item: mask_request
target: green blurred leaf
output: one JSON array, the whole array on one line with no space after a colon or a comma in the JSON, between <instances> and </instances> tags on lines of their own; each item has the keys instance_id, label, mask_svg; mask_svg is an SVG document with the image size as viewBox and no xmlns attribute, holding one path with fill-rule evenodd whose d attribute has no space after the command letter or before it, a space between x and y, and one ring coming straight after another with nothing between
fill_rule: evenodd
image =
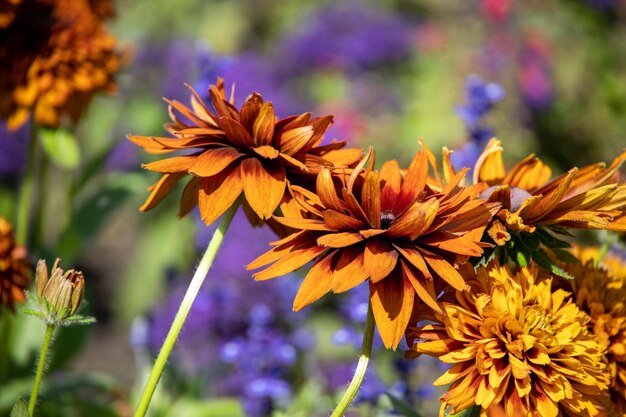
<instances>
[{"instance_id":1,"label":"green blurred leaf","mask_svg":"<svg viewBox=\"0 0 626 417\"><path fill-rule=\"evenodd\" d=\"M402 415L406 417L422 417L421 415L412 409L409 405L405 403L401 400L394 396L389 393L386 393L396 411L398 411Z\"/></svg>"},{"instance_id":2,"label":"green blurred leaf","mask_svg":"<svg viewBox=\"0 0 626 417\"><path fill-rule=\"evenodd\" d=\"M456 414L449 414L447 410L445 414L446 416L447 417L479 417L481 413L481 407L477 405L473 406Z\"/></svg>"},{"instance_id":3,"label":"green blurred leaf","mask_svg":"<svg viewBox=\"0 0 626 417\"><path fill-rule=\"evenodd\" d=\"M570 263L575 263L579 261L576 257L569 252L565 250L557 248L555 248L551 250L559 260L563 262Z\"/></svg>"},{"instance_id":4,"label":"green blurred leaf","mask_svg":"<svg viewBox=\"0 0 626 417\"><path fill-rule=\"evenodd\" d=\"M70 131L59 129L43 129L41 133L41 141L44 151L53 163L59 167L70 170L76 168L80 161L80 151L76 137Z\"/></svg>"},{"instance_id":5,"label":"green blurred leaf","mask_svg":"<svg viewBox=\"0 0 626 417\"><path fill-rule=\"evenodd\" d=\"M21 398L19 398L13 407L11 411L10 417L30 417L30 416L26 402Z\"/></svg>"}]
</instances>

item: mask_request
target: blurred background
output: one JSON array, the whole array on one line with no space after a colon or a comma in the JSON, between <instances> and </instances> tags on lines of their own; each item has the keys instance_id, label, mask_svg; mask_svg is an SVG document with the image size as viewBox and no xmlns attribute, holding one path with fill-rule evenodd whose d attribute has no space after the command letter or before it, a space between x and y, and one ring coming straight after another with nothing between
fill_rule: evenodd
<instances>
[{"instance_id":1,"label":"blurred background","mask_svg":"<svg viewBox=\"0 0 626 417\"><path fill-rule=\"evenodd\" d=\"M278 117L309 111L336 116L327 138L346 140L353 146L376 148L378 162L395 158L405 167L418 149L418 137L437 153L443 145L453 149L456 167L470 166L493 135L502 140L509 163L536 152L558 174L574 166L610 160L626 145L626 2L619 0L466 0L343 0L339 1L215 0L118 0L109 28L124 52L126 64L117 77L117 94L96 97L75 131L75 141L55 132L56 149L38 155L39 187L34 211L31 254L85 271L89 312L99 320L94 327L64 329L57 339L47 385L42 393L41 416L129 416L148 368L164 337L198 259L212 232L194 215L178 220L178 198L171 197L147 215L137 211L157 177L139 167L152 158L124 139L127 133L160 136L168 119L165 97L187 103L190 83L203 97L218 75L235 84L237 106L254 90L273 102ZM367 308L367 286L343 295L332 295L299 313L291 312L291 302L301 279L297 274L263 283L254 282L243 266L267 249L267 243L276 239L268 229L252 228L239 212L186 326L151 410L153 416L325 416L352 376ZM402 352L378 351L351 416L408 415L404 404L424 416L437 416L439 392L431 384L441 372L438 363L426 358L407 363ZM0 365L0 414L5 416L17 395L28 395L42 325L32 318L3 316L4 355ZM16 197L24 170L29 126L15 132L0 131L0 215L14 220Z\"/></svg>"}]
</instances>

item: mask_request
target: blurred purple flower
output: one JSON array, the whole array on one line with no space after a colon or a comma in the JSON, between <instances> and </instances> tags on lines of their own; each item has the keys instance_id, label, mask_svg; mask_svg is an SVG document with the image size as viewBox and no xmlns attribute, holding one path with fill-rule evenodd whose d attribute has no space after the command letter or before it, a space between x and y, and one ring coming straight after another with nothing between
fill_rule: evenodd
<instances>
[{"instance_id":1,"label":"blurred purple flower","mask_svg":"<svg viewBox=\"0 0 626 417\"><path fill-rule=\"evenodd\" d=\"M279 47L278 60L285 64L285 69L292 73L298 74L316 69L341 69L349 72L360 71L378 65L401 62L409 57L412 47L412 33L410 25L400 16L380 7L350 0L335 3L331 2L321 7L303 21L298 23L295 32L287 37Z\"/></svg>"},{"instance_id":2,"label":"blurred purple flower","mask_svg":"<svg viewBox=\"0 0 626 417\"><path fill-rule=\"evenodd\" d=\"M468 139L461 149L456 150L451 157L453 165L458 169L465 167L472 167L487 143L494 135L493 129L486 125L483 120L487 114L491 111L494 105L505 97L505 91L499 84L486 82L476 75L472 75L467 78L466 85L466 104L456 106L456 112L465 124L468 135Z\"/></svg>"},{"instance_id":3,"label":"blurred purple flower","mask_svg":"<svg viewBox=\"0 0 626 417\"><path fill-rule=\"evenodd\" d=\"M28 145L30 138L30 126L28 123L16 131L10 132L6 127L5 123L0 123L0 177L19 177L24 171L26 167L28 149Z\"/></svg>"},{"instance_id":4,"label":"blurred purple flower","mask_svg":"<svg viewBox=\"0 0 626 417\"><path fill-rule=\"evenodd\" d=\"M549 50L547 40L539 35L534 35L528 41L522 53L519 80L523 99L530 108L534 110L540 110L549 106L553 102L554 96L552 81L551 66Z\"/></svg>"}]
</instances>

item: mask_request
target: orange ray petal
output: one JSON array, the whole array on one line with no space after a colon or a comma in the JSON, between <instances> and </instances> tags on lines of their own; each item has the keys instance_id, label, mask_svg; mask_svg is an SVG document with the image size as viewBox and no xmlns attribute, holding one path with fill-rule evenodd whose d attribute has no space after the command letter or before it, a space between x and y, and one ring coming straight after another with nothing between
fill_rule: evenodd
<instances>
[{"instance_id":1,"label":"orange ray petal","mask_svg":"<svg viewBox=\"0 0 626 417\"><path fill-rule=\"evenodd\" d=\"M245 102L241 109L241 125L245 127L248 132L252 131L254 125L254 121L257 119L263 100L261 96L257 93L253 93ZM249 146L253 146L253 141L252 138Z\"/></svg>"},{"instance_id":2,"label":"orange ray petal","mask_svg":"<svg viewBox=\"0 0 626 417\"><path fill-rule=\"evenodd\" d=\"M336 167L351 167L355 165L363 156L363 150L356 148L347 148L345 149L341 149L328 151L321 154L326 160Z\"/></svg>"},{"instance_id":3,"label":"orange ray petal","mask_svg":"<svg viewBox=\"0 0 626 417\"><path fill-rule=\"evenodd\" d=\"M387 211L392 210L396 200L400 192L402 182L400 168L396 160L391 160L385 162L381 168L380 173L380 178L382 185L383 183L381 194L381 211Z\"/></svg>"},{"instance_id":4,"label":"orange ray petal","mask_svg":"<svg viewBox=\"0 0 626 417\"><path fill-rule=\"evenodd\" d=\"M254 140L244 126L235 120L229 117L220 117L220 124L227 136L229 141L236 146L242 148L248 148L254 146Z\"/></svg>"},{"instance_id":5,"label":"orange ray petal","mask_svg":"<svg viewBox=\"0 0 626 417\"><path fill-rule=\"evenodd\" d=\"M426 279L423 274L415 271L401 259L400 264L402 269L403 277L410 282L418 297L422 301L437 313L443 313L437 301L437 297L432 279Z\"/></svg>"},{"instance_id":6,"label":"orange ray petal","mask_svg":"<svg viewBox=\"0 0 626 417\"><path fill-rule=\"evenodd\" d=\"M363 237L357 232L340 232L338 233L332 233L326 234L322 236L317 239L317 245L333 248L341 248L353 245L363 240Z\"/></svg>"},{"instance_id":7,"label":"orange ray petal","mask_svg":"<svg viewBox=\"0 0 626 417\"><path fill-rule=\"evenodd\" d=\"M330 289L333 277L332 276L331 265L333 257L337 251L327 254L316 262L307 274L300 287L295 297L293 304L293 310L298 311L325 295Z\"/></svg>"},{"instance_id":8,"label":"orange ray petal","mask_svg":"<svg viewBox=\"0 0 626 417\"><path fill-rule=\"evenodd\" d=\"M275 118L273 106L271 102L265 102L261 107L257 118L254 123L252 131L255 145L257 146L268 145L272 145L272 140L274 132Z\"/></svg>"},{"instance_id":9,"label":"orange ray petal","mask_svg":"<svg viewBox=\"0 0 626 417\"><path fill-rule=\"evenodd\" d=\"M374 317L381 337L386 348L395 350L402 338L407 328L412 311L414 302L415 291L409 282L398 273L386 280L376 283L370 282L370 298Z\"/></svg>"},{"instance_id":10,"label":"orange ray petal","mask_svg":"<svg viewBox=\"0 0 626 417\"><path fill-rule=\"evenodd\" d=\"M145 212L150 210L157 206L163 199L173 188L179 180L188 174L178 172L180 173L169 174L165 174L160 178L158 182L151 187L151 193L145 202L140 208L140 211Z\"/></svg>"},{"instance_id":11,"label":"orange ray petal","mask_svg":"<svg viewBox=\"0 0 626 417\"><path fill-rule=\"evenodd\" d=\"M354 218L332 210L326 210L321 213L324 221L330 230L358 230L364 227L364 223Z\"/></svg>"},{"instance_id":12,"label":"orange ray petal","mask_svg":"<svg viewBox=\"0 0 626 417\"><path fill-rule=\"evenodd\" d=\"M402 182L401 190L396 202L394 210L395 213L401 213L415 201L420 193L422 192L425 186L428 175L428 161L426 153L423 151L419 151L415 156L410 165Z\"/></svg>"},{"instance_id":13,"label":"orange ray petal","mask_svg":"<svg viewBox=\"0 0 626 417\"><path fill-rule=\"evenodd\" d=\"M199 192L199 208L202 219L207 225L212 223L232 205L242 192L242 183L239 171L239 167L234 167L223 171L213 177L203 178L201 184Z\"/></svg>"},{"instance_id":14,"label":"orange ray petal","mask_svg":"<svg viewBox=\"0 0 626 417\"><path fill-rule=\"evenodd\" d=\"M284 167L280 164L271 163L263 163L255 158L249 158L243 160L240 165L244 193L248 202L251 207L260 218L265 219L269 218L276 209L282 198L285 192L286 183Z\"/></svg>"},{"instance_id":15,"label":"orange ray petal","mask_svg":"<svg viewBox=\"0 0 626 417\"><path fill-rule=\"evenodd\" d=\"M253 147L252 150L258 155L268 159L274 159L278 157L279 155L279 151L273 147L271 146L266 145L258 147Z\"/></svg>"},{"instance_id":16,"label":"orange ray petal","mask_svg":"<svg viewBox=\"0 0 626 417\"><path fill-rule=\"evenodd\" d=\"M284 275L294 271L300 268L313 260L324 252L326 248L318 246L314 246L312 247L306 247L299 249L294 249L290 251L288 255L283 257L267 268L253 275L254 279L260 281L269 279Z\"/></svg>"},{"instance_id":17,"label":"orange ray petal","mask_svg":"<svg viewBox=\"0 0 626 417\"><path fill-rule=\"evenodd\" d=\"M370 277L370 280L375 283L387 277L394 269L396 265L398 254L390 245L383 240L378 238L373 238L368 240L364 254L364 267Z\"/></svg>"},{"instance_id":18,"label":"orange ray petal","mask_svg":"<svg viewBox=\"0 0 626 417\"><path fill-rule=\"evenodd\" d=\"M200 187L201 182L201 178L197 177L192 177L190 181L186 185L183 191L179 207L178 217L181 218L188 214L198 203L199 195L198 195Z\"/></svg>"},{"instance_id":19,"label":"orange ray petal","mask_svg":"<svg viewBox=\"0 0 626 417\"><path fill-rule=\"evenodd\" d=\"M279 140L280 145L279 146L281 152L290 155L294 155L304 147L313 135L313 127L310 125L309 125L287 130L282 133Z\"/></svg>"},{"instance_id":20,"label":"orange ray petal","mask_svg":"<svg viewBox=\"0 0 626 417\"><path fill-rule=\"evenodd\" d=\"M391 237L397 237L408 236L412 240L418 237L429 229L436 217L439 206L439 201L435 198L431 198L423 202L416 202L402 213L392 224L387 231L387 235Z\"/></svg>"},{"instance_id":21,"label":"orange ray petal","mask_svg":"<svg viewBox=\"0 0 626 417\"><path fill-rule=\"evenodd\" d=\"M210 149L197 156L194 162L189 169L190 172L200 177L210 177L217 174L223 170L229 165L244 155L231 147L221 147L219 148Z\"/></svg>"},{"instance_id":22,"label":"orange ray petal","mask_svg":"<svg viewBox=\"0 0 626 417\"><path fill-rule=\"evenodd\" d=\"M316 181L316 191L321 201L325 208L339 212L344 212L345 206L339 198L337 194L334 182L331 173L329 169L322 169L317 176Z\"/></svg>"},{"instance_id":23,"label":"orange ray petal","mask_svg":"<svg viewBox=\"0 0 626 417\"><path fill-rule=\"evenodd\" d=\"M347 291L353 288L366 280L369 276L366 271L363 264L363 247L360 245L346 248L342 250L339 258L334 263L332 267L332 283L331 288L335 293L339 293Z\"/></svg>"},{"instance_id":24,"label":"orange ray petal","mask_svg":"<svg viewBox=\"0 0 626 417\"><path fill-rule=\"evenodd\" d=\"M454 289L461 291L466 290L468 287L465 281L458 271L444 259L437 255L423 249L419 249L424 259L431 269L440 277L451 285Z\"/></svg>"},{"instance_id":25,"label":"orange ray petal","mask_svg":"<svg viewBox=\"0 0 626 417\"><path fill-rule=\"evenodd\" d=\"M279 223L283 225L294 229L301 230L322 231L331 232L334 230L328 226L324 221L315 219L297 218L291 218L275 216L274 219Z\"/></svg>"},{"instance_id":26,"label":"orange ray petal","mask_svg":"<svg viewBox=\"0 0 626 417\"><path fill-rule=\"evenodd\" d=\"M141 165L145 169L162 173L175 173L179 172L186 173L193 164L197 157L198 156L192 155L194 156L178 156L161 160L146 164Z\"/></svg>"},{"instance_id":27,"label":"orange ray petal","mask_svg":"<svg viewBox=\"0 0 626 417\"><path fill-rule=\"evenodd\" d=\"M367 217L370 224L373 228L380 229L380 218L381 214L380 203L380 182L377 173L369 170L366 175L364 183L361 190L361 206Z\"/></svg>"}]
</instances>

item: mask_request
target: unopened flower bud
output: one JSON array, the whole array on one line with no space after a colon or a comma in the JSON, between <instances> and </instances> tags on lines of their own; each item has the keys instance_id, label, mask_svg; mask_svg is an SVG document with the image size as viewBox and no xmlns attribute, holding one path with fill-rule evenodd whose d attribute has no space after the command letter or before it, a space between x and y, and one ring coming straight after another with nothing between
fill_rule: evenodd
<instances>
[{"instance_id":1,"label":"unopened flower bud","mask_svg":"<svg viewBox=\"0 0 626 417\"><path fill-rule=\"evenodd\" d=\"M82 272L71 269L65 272L59 267L59 259L57 259L54 264L49 276L45 261L39 261L37 268L36 277L37 296L39 305L42 311L51 321L61 321L75 314L80 306L84 292L84 277Z\"/></svg>"}]
</instances>

